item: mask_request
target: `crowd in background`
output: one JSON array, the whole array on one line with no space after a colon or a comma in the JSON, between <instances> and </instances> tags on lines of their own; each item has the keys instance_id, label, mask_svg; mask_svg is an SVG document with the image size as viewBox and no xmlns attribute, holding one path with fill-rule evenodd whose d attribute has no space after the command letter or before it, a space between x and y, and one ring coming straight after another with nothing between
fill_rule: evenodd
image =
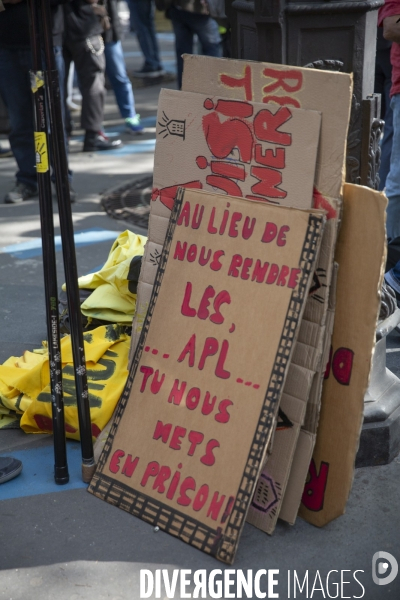
<instances>
[{"instance_id":1,"label":"crowd in background","mask_svg":"<svg viewBox=\"0 0 400 600\"><path fill-rule=\"evenodd\" d=\"M134 96L130 79L127 74L121 41L121 27L117 0L50 0L53 31L53 44L63 103L66 139L73 129L69 108L70 104L66 102L69 72L73 68L76 74L81 96L81 111L80 124L85 133L82 151L87 152L117 149L121 144L121 140L107 138L103 127L106 74L114 93L119 110L127 131L135 135L143 132L140 116L136 113ZM5 194L5 203L18 203L38 195L33 130L33 112L29 76L32 65L29 29L29 5L27 0L2 0L0 14L0 96L7 109L10 122L10 150L0 150L0 156L14 156L18 166L15 188ZM183 65L181 54L193 52L194 36L198 37L200 53L211 56L222 56L222 50L219 26L211 15L212 9L220 12L221 2L216 0L157 0L158 6L172 22L177 56L177 84L181 87ZM162 77L165 72L161 61L154 20L154 4L152 0L129 0L131 23L136 34L143 56L143 67L132 75L145 79ZM75 193L70 180L71 201L75 200Z\"/></svg>"}]
</instances>

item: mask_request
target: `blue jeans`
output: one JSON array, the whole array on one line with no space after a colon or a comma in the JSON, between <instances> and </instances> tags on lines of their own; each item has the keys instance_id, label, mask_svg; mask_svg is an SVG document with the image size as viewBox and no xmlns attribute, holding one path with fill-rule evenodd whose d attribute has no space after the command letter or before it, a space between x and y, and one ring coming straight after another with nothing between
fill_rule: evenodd
<instances>
[{"instance_id":1,"label":"blue jeans","mask_svg":"<svg viewBox=\"0 0 400 600\"><path fill-rule=\"evenodd\" d=\"M382 110L381 115L385 122L383 139L381 141L381 160L379 172L380 181L379 190L384 190L386 183L386 179L390 169L390 160L392 148L393 132L393 113L390 104L390 96L392 68L390 58L390 48L384 48L376 51L375 72L375 78L374 91L381 94Z\"/></svg>"},{"instance_id":2,"label":"blue jeans","mask_svg":"<svg viewBox=\"0 0 400 600\"><path fill-rule=\"evenodd\" d=\"M127 74L121 41L111 42L105 44L106 72L112 86L122 118L132 118L136 115L133 92L131 83Z\"/></svg>"},{"instance_id":3,"label":"blue jeans","mask_svg":"<svg viewBox=\"0 0 400 600\"><path fill-rule=\"evenodd\" d=\"M159 49L154 26L154 8L152 0L128 0L129 8L131 13L131 17L145 61L144 66L146 69L157 70L161 70L162 66L159 55Z\"/></svg>"},{"instance_id":4,"label":"blue jeans","mask_svg":"<svg viewBox=\"0 0 400 600\"><path fill-rule=\"evenodd\" d=\"M16 177L17 181L36 188L37 184L36 177L36 167L33 132L34 128L32 97L29 76L29 71L32 67L31 60L31 53L29 48L19 49L0 48L0 93L8 110L11 128L9 137L10 145L18 166Z\"/></svg>"},{"instance_id":5,"label":"blue jeans","mask_svg":"<svg viewBox=\"0 0 400 600\"><path fill-rule=\"evenodd\" d=\"M400 236L400 94L395 94L391 100L391 106L393 113L393 135L392 150L390 162L390 171L386 180L386 194L389 201L387 211L387 235L389 240Z\"/></svg>"},{"instance_id":6,"label":"blue jeans","mask_svg":"<svg viewBox=\"0 0 400 600\"><path fill-rule=\"evenodd\" d=\"M194 36L196 33L202 48L202 53L207 56L222 57L221 39L217 22L209 16L186 11L172 6L168 11L168 17L171 19L175 35L175 46L177 58L177 71L178 87L180 90L182 83L183 63L182 54L193 54L193 46Z\"/></svg>"}]
</instances>

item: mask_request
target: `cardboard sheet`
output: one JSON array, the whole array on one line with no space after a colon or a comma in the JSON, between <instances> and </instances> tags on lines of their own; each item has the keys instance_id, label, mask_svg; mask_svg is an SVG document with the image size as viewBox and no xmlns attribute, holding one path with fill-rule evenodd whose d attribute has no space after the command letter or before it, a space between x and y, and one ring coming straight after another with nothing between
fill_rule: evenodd
<instances>
[{"instance_id":1,"label":"cardboard sheet","mask_svg":"<svg viewBox=\"0 0 400 600\"><path fill-rule=\"evenodd\" d=\"M322 526L344 513L353 478L355 461L363 419L364 397L368 384L380 304L380 293L383 277L386 251L385 236L385 212L387 200L383 194L361 186L346 184L344 190L342 221L336 248L335 261L339 264L336 297L336 309L330 357L322 394L321 411L316 443L299 515L315 525Z\"/></svg>"},{"instance_id":2,"label":"cardboard sheet","mask_svg":"<svg viewBox=\"0 0 400 600\"><path fill-rule=\"evenodd\" d=\"M175 202L148 311L127 384L89 491L227 563L232 563L267 448L315 265L325 219L323 211L289 209L227 196L222 202L221 196L193 190L180 189Z\"/></svg>"},{"instance_id":3,"label":"cardboard sheet","mask_svg":"<svg viewBox=\"0 0 400 600\"><path fill-rule=\"evenodd\" d=\"M175 195L178 186L199 189L278 204L305 208L312 207L313 186L321 120L321 113L296 108L220 99L214 95L193 94L163 89L160 94L158 110L153 188L149 226L149 242L145 251L138 288L137 305L137 314L133 321L132 342L132 354L140 334L141 326L148 304L148 292L142 289L142 283L153 284L157 267L156 259L160 253Z\"/></svg>"},{"instance_id":4,"label":"cardboard sheet","mask_svg":"<svg viewBox=\"0 0 400 600\"><path fill-rule=\"evenodd\" d=\"M231 59L213 58L196 55L184 55L184 66L182 90L204 94L204 92L223 97L256 102L271 103L277 105L315 110L323 112L320 144L318 154L315 187L324 198L338 198L344 181L344 167L348 124L351 106L352 88L352 75L348 74L267 63Z\"/></svg>"},{"instance_id":5,"label":"cardboard sheet","mask_svg":"<svg viewBox=\"0 0 400 600\"><path fill-rule=\"evenodd\" d=\"M346 140L352 93L352 75L258 62L209 58L198 56L185 55L183 90L198 92L204 90L238 100L245 99L320 110L322 114L321 137L318 151L314 193L314 205L324 207L328 212L328 222L325 230L313 283L306 306L292 362L302 367L293 379L291 369L284 388L283 404L287 395L293 395L297 400L290 426L277 428L271 454L268 458L263 473L275 491L273 506L268 502L264 505L256 499L265 496L266 480L261 478L248 518L250 522L268 533L273 532L284 498L292 510L285 513L290 522L294 522L303 492L309 462L303 460L301 473L291 468L296 451L296 444L306 412L306 403L311 398L313 422L307 421L308 460L312 451L319 414L321 384L312 387L314 378L321 382L325 366L323 355L334 252L341 204L340 196L344 175ZM291 405L292 411L295 402L294 397Z\"/></svg>"}]
</instances>

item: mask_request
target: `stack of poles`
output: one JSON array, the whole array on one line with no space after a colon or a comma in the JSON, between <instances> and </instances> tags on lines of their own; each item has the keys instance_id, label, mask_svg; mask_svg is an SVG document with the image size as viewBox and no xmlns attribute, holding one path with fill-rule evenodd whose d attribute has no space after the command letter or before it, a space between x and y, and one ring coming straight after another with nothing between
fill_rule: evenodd
<instances>
[{"instance_id":1,"label":"stack of poles","mask_svg":"<svg viewBox=\"0 0 400 600\"><path fill-rule=\"evenodd\" d=\"M66 484L69 480L66 447L59 322L56 263L50 165L53 169L58 202L63 258L71 333L71 338L82 457L82 480L89 483L96 468L94 458L89 399L80 305L79 290L70 194L66 144L63 120L62 99L52 40L52 20L49 0L28 0L30 19L32 59L33 67L31 78L34 103L35 127L35 145L41 226L49 357L55 464L54 475L56 484ZM50 160L48 160L47 142L50 137Z\"/></svg>"}]
</instances>

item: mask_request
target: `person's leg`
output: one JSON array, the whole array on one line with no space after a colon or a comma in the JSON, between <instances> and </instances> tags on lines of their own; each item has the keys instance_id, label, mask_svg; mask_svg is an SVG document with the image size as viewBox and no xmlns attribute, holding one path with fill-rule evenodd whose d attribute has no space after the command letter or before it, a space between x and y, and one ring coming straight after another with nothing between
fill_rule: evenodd
<instances>
[{"instance_id":1,"label":"person's leg","mask_svg":"<svg viewBox=\"0 0 400 600\"><path fill-rule=\"evenodd\" d=\"M390 171L386 180L386 194L389 201L387 211L387 235L389 240L400 236L400 94L396 94L391 101L391 106L393 113L393 135L392 150L390 164Z\"/></svg>"},{"instance_id":2,"label":"person's leg","mask_svg":"<svg viewBox=\"0 0 400 600\"><path fill-rule=\"evenodd\" d=\"M114 92L121 116L125 119L130 118L134 118L136 114L135 108L134 97L131 83L127 74L126 69L121 42L110 42L105 44L106 72Z\"/></svg>"},{"instance_id":3,"label":"person's leg","mask_svg":"<svg viewBox=\"0 0 400 600\"><path fill-rule=\"evenodd\" d=\"M381 146L381 160L379 172L380 181L379 186L379 190L383 190L386 184L386 179L390 169L390 159L392 147L393 131L393 117L392 110L390 106L390 100L391 78L392 68L390 60L390 47L377 51L376 55L375 72L375 80L374 91L381 94L381 118L385 121L384 134L380 144Z\"/></svg>"},{"instance_id":4,"label":"person's leg","mask_svg":"<svg viewBox=\"0 0 400 600\"><path fill-rule=\"evenodd\" d=\"M222 57L222 47L221 38L217 22L209 16L205 15L198 15L194 13L190 13L193 22L192 26L199 39L202 49L203 54L207 56L218 57Z\"/></svg>"},{"instance_id":5,"label":"person's leg","mask_svg":"<svg viewBox=\"0 0 400 600\"><path fill-rule=\"evenodd\" d=\"M193 54L193 43L194 33L191 26L191 19L192 13L175 8L173 5L168 12L168 16L171 20L175 36L175 45L177 64L177 79L178 89L181 89L182 82L183 64L182 54Z\"/></svg>"},{"instance_id":6,"label":"person's leg","mask_svg":"<svg viewBox=\"0 0 400 600\"><path fill-rule=\"evenodd\" d=\"M98 132L102 130L105 93L104 81L105 63L104 52L100 52L103 44L101 36L93 36L88 41L92 49L87 46L87 41L70 43L72 42L68 42L67 46L72 56L79 80L82 98L81 126L85 131Z\"/></svg>"},{"instance_id":7,"label":"person's leg","mask_svg":"<svg viewBox=\"0 0 400 600\"><path fill-rule=\"evenodd\" d=\"M30 50L19 49L13 50L0 48L0 93L8 110L11 128L9 138L11 147L19 169L16 175L17 181L27 186L36 194L37 186L34 141L33 133L34 129L32 99L29 77L29 71L32 67Z\"/></svg>"},{"instance_id":8,"label":"person's leg","mask_svg":"<svg viewBox=\"0 0 400 600\"><path fill-rule=\"evenodd\" d=\"M152 0L129 0L128 3L132 18L135 25L135 29L145 62L142 70L153 71L158 71L162 70L158 44L155 31L154 20L154 6Z\"/></svg>"}]
</instances>

